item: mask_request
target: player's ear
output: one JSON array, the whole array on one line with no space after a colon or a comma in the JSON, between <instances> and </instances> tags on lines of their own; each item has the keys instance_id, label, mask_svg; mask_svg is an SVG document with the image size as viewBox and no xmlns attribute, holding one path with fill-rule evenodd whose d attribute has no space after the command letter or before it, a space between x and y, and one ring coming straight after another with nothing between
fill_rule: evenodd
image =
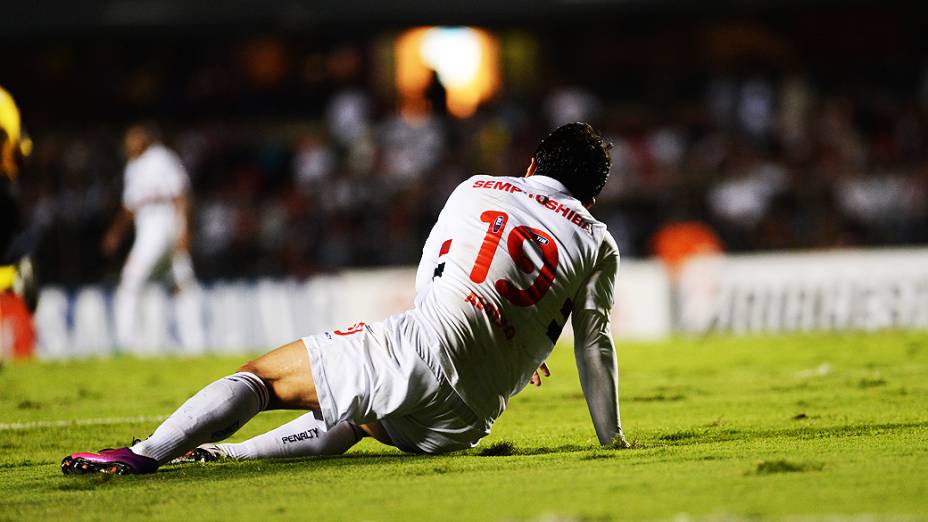
<instances>
[{"instance_id":1,"label":"player's ear","mask_svg":"<svg viewBox=\"0 0 928 522\"><path fill-rule=\"evenodd\" d=\"M536 162L534 157L532 157L529 165L524 176L525 177L529 177L533 175L535 173L537 166Z\"/></svg>"}]
</instances>

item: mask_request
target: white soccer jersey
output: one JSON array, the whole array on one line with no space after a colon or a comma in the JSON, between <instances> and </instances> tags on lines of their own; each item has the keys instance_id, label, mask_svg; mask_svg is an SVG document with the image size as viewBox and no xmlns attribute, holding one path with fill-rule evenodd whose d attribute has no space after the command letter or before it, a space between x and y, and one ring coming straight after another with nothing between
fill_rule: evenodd
<instances>
[{"instance_id":1,"label":"white soccer jersey","mask_svg":"<svg viewBox=\"0 0 928 522\"><path fill-rule=\"evenodd\" d=\"M614 284L619 262L618 249L611 235L560 182L546 176L532 176L527 178L475 176L458 186L449 198L427 240L417 274L416 316L433 338L431 350L452 386L470 408L490 424L506 408L509 398L529 384L533 372L544 362L573 310L595 310L607 318L613 304Z\"/></svg>"},{"instance_id":2,"label":"white soccer jersey","mask_svg":"<svg viewBox=\"0 0 928 522\"><path fill-rule=\"evenodd\" d=\"M173 216L175 212L174 199L184 194L188 190L189 180L186 171L177 155L166 147L158 143L150 146L138 157L129 161L126 166L124 177L123 205L135 214L136 226L144 224L151 218L163 220Z\"/></svg>"}]
</instances>

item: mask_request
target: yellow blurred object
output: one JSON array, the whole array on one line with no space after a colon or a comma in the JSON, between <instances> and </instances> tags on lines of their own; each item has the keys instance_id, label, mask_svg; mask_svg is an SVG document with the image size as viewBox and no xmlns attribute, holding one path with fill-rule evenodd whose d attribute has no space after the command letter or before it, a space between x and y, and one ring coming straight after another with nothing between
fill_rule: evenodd
<instances>
[{"instance_id":1,"label":"yellow blurred object","mask_svg":"<svg viewBox=\"0 0 928 522\"><path fill-rule=\"evenodd\" d=\"M0 266L0 292L4 292L12 289L16 278L16 270L14 265L8 265L4 266Z\"/></svg>"},{"instance_id":2,"label":"yellow blurred object","mask_svg":"<svg viewBox=\"0 0 928 522\"><path fill-rule=\"evenodd\" d=\"M22 129L20 112L11 95L0 86L0 137L0 173L14 180L19 170L18 158L28 157L32 153L33 144L30 138L24 135Z\"/></svg>"}]
</instances>

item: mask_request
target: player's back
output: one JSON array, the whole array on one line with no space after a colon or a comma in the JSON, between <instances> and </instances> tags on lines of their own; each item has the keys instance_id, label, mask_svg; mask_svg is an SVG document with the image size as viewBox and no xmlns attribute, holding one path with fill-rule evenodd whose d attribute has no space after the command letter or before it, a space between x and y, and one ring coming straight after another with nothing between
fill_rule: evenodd
<instances>
[{"instance_id":1,"label":"player's back","mask_svg":"<svg viewBox=\"0 0 928 522\"><path fill-rule=\"evenodd\" d=\"M509 398L526 386L534 370L546 359L571 313L578 290L585 283L605 247L617 256L612 238L605 229L557 180L539 175L526 178L474 176L459 186L450 197L425 247L420 273L432 277L426 285L418 278L417 312L438 340L433 348L443 372L464 401L479 415L491 421L503 411Z\"/></svg>"}]
</instances>

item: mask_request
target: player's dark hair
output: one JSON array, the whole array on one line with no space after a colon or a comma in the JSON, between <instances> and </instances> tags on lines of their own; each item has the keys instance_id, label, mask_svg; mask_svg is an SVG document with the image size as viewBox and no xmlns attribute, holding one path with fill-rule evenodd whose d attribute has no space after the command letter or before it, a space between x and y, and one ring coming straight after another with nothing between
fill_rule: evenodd
<instances>
[{"instance_id":1,"label":"player's dark hair","mask_svg":"<svg viewBox=\"0 0 928 522\"><path fill-rule=\"evenodd\" d=\"M533 155L536 166L535 174L553 178L563 183L575 198L585 203L593 199L601 192L608 178L611 167L609 151L611 144L606 141L587 123L577 122L559 127L543 139Z\"/></svg>"}]
</instances>

